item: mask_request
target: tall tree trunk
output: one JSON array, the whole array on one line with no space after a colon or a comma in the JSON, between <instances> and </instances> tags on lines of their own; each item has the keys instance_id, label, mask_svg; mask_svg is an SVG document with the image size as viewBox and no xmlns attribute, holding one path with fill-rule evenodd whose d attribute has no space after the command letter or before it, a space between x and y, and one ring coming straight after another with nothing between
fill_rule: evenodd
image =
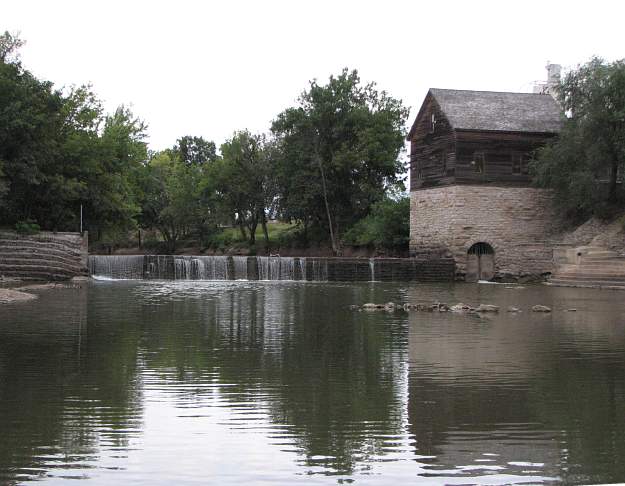
<instances>
[{"instance_id":1,"label":"tall tree trunk","mask_svg":"<svg viewBox=\"0 0 625 486\"><path fill-rule=\"evenodd\" d=\"M269 251L270 246L269 239L265 210L263 208L261 218L261 223L265 241L265 246L267 251Z\"/></svg>"},{"instance_id":2,"label":"tall tree trunk","mask_svg":"<svg viewBox=\"0 0 625 486\"><path fill-rule=\"evenodd\" d=\"M243 241L247 241L247 235L242 219L239 217L238 221L237 221Z\"/></svg>"},{"instance_id":3,"label":"tall tree trunk","mask_svg":"<svg viewBox=\"0 0 625 486\"><path fill-rule=\"evenodd\" d=\"M322 190L325 208L327 217L332 249L335 256L338 255L339 251L337 243L335 238L330 208L328 200L326 180L322 162L321 158L317 151L316 157L320 172L322 184Z\"/></svg>"},{"instance_id":4,"label":"tall tree trunk","mask_svg":"<svg viewBox=\"0 0 625 486\"><path fill-rule=\"evenodd\" d=\"M250 234L249 241L250 245L255 245L256 241L255 239L257 226L258 224L258 220L257 216L255 216L250 223L248 227Z\"/></svg>"}]
</instances>

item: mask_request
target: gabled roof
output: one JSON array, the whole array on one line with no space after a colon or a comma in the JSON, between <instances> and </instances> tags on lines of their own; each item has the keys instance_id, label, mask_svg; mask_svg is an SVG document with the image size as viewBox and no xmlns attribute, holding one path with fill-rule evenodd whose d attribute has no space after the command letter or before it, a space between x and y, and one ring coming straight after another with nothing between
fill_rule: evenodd
<instances>
[{"instance_id":1,"label":"gabled roof","mask_svg":"<svg viewBox=\"0 0 625 486\"><path fill-rule=\"evenodd\" d=\"M545 133L555 133L560 130L561 122L561 109L550 95L544 94L500 92L439 89L433 88L428 91L428 96L432 96L448 120L452 128L460 130L493 131Z\"/></svg>"}]
</instances>

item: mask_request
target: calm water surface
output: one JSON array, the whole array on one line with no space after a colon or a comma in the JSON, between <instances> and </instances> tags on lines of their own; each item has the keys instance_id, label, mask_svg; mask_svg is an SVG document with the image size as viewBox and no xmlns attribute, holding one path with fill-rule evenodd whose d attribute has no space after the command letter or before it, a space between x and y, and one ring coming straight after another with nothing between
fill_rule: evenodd
<instances>
[{"instance_id":1,"label":"calm water surface","mask_svg":"<svg viewBox=\"0 0 625 486\"><path fill-rule=\"evenodd\" d=\"M555 483L578 484L625 481L625 292L539 287L511 288L498 285L425 285L270 282L94 282L85 288L44 291L37 302L0 306L0 485L42 480L55 485L84 478L92 484L291 484L303 481L313 484L526 484ZM348 310L350 304L391 301L400 302L489 303L523 308L520 314L504 313L486 318L443 313L363 313ZM552 305L554 313L541 316L528 311L533 304Z\"/></svg>"}]
</instances>

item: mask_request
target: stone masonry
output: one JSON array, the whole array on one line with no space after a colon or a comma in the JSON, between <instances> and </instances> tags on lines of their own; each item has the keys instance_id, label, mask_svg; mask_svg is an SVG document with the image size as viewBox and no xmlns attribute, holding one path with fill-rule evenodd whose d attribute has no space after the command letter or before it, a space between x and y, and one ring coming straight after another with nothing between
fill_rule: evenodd
<instances>
[{"instance_id":1,"label":"stone masonry","mask_svg":"<svg viewBox=\"0 0 625 486\"><path fill-rule=\"evenodd\" d=\"M78 233L42 232L32 235L22 235L12 231L2 230L0 234L0 277L12 278L24 280L64 280L87 274L88 237L86 232L82 235Z\"/></svg>"},{"instance_id":2,"label":"stone masonry","mask_svg":"<svg viewBox=\"0 0 625 486\"><path fill-rule=\"evenodd\" d=\"M423 257L429 255L453 257L456 263L456 276L461 278L466 271L467 252L474 243L483 242L490 244L495 252L495 278L513 278L537 276L553 272L553 246L549 240L550 235L554 234L559 226L553 210L552 195L548 190L523 187L499 187L480 185L454 185L411 192L410 248L412 257Z\"/></svg>"}]
</instances>

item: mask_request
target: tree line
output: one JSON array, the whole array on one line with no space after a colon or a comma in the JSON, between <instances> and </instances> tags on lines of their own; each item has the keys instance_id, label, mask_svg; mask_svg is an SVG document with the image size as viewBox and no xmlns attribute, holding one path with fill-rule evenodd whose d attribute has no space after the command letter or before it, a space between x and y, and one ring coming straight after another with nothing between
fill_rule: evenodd
<instances>
[{"instance_id":1,"label":"tree line","mask_svg":"<svg viewBox=\"0 0 625 486\"><path fill-rule=\"evenodd\" d=\"M294 223L301 242L325 241L339 254L343 244L360 244L386 248L406 248L408 238L408 204L404 192L402 155L408 108L373 83L364 84L356 71L345 69L322 84L313 79L294 105L276 116L267 135L238 130L218 148L214 142L197 136L182 136L170 149L151 151L146 144L147 125L125 105L108 114L90 85L57 90L50 81L40 80L24 68L18 54L23 41L7 32L0 37L0 225L5 227L38 228L61 231L78 229L82 207L85 228L93 241L139 229L159 231L168 251L175 251L180 241L194 238L204 247L223 226L232 226L250 246L255 246L259 227L266 247L269 242L268 221L273 218ZM379 222L390 217L388 226ZM382 235L371 230L376 226Z\"/></svg>"},{"instance_id":2,"label":"tree line","mask_svg":"<svg viewBox=\"0 0 625 486\"><path fill-rule=\"evenodd\" d=\"M252 248L269 244L268 221L277 219L294 224L293 240L304 246L315 242L329 245L337 255L345 244L364 245L383 250L407 250L409 233L409 200L404 195L402 154L408 108L373 83L362 83L357 72L345 69L325 83L312 80L293 106L276 115L266 135L239 130L217 148L215 142L191 135L180 137L172 147L157 152L147 149L147 125L126 106L122 106L108 114L90 85L59 89L25 69L18 55L24 41L6 32L0 36L0 227L22 230L79 230L81 209L91 241L123 239L129 232L140 229L158 233L167 251L174 252L182 240L194 239L201 247L208 247L225 227L237 228L238 238ZM562 215L573 223L594 216L606 218L623 213L625 197L622 181L625 165L625 61L608 62L596 57L567 73L557 90L564 115L560 136L538 151L531 166L536 185L553 189Z\"/></svg>"},{"instance_id":3,"label":"tree line","mask_svg":"<svg viewBox=\"0 0 625 486\"><path fill-rule=\"evenodd\" d=\"M581 222L592 216L607 219L624 214L625 206L625 190L623 186L623 177L625 166L625 60L609 62L596 57L567 73L555 91L564 114L562 127L558 137L537 152L535 160L530 166L537 185L554 190L556 203L564 218L573 223Z\"/></svg>"}]
</instances>

